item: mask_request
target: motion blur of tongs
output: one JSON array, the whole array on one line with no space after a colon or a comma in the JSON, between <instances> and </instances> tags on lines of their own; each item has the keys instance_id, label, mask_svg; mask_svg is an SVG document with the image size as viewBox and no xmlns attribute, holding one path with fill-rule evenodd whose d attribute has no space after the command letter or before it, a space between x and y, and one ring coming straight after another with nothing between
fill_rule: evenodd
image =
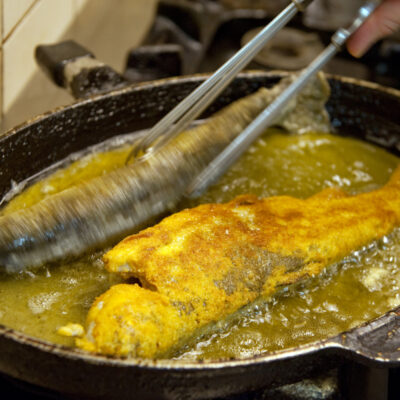
<instances>
[{"instance_id":1,"label":"motion blur of tongs","mask_svg":"<svg viewBox=\"0 0 400 400\"><path fill-rule=\"evenodd\" d=\"M270 24L182 102L153 127L137 146L132 155L140 155L129 164L114 171L63 191L47 198L32 206L0 217L0 266L12 273L67 257L82 255L90 249L96 248L120 239L177 203L183 195L193 197L199 194L222 174L246 149L259 135L281 115L286 104L304 87L308 80L328 62L340 49L353 32L360 26L378 5L380 1L368 1L360 10L352 25L346 29L339 29L332 38L332 43L271 103L267 102L253 106L241 100L230 105L231 115L245 115L241 123L230 127L229 138L225 135L223 139L218 129L227 121L216 116L209 123L199 127L195 135L186 135L186 140L170 140L185 129L202 112L265 45L299 10L303 10L312 0L293 0ZM271 104L264 110L264 104Z\"/></svg>"},{"instance_id":2,"label":"motion blur of tongs","mask_svg":"<svg viewBox=\"0 0 400 400\"><path fill-rule=\"evenodd\" d=\"M151 153L166 143L189 126L189 124L203 112L229 84L241 70L245 68L249 63L275 34L291 20L299 11L303 11L313 0L292 0L291 4L286 7L280 14L246 45L221 67L209 78L155 125L150 131L135 147L128 158L128 162L134 157L144 153ZM302 71L297 79L290 85L237 137L197 176L187 189L185 195L189 197L197 197L203 193L209 185L216 181L243 153L282 113L283 109L290 99L303 89L307 82L330 61L346 42L349 37L359 28L381 2L380 0L372 0L366 2L359 10L357 15L352 24L347 28L341 28L332 36L330 45L306 68Z\"/></svg>"}]
</instances>

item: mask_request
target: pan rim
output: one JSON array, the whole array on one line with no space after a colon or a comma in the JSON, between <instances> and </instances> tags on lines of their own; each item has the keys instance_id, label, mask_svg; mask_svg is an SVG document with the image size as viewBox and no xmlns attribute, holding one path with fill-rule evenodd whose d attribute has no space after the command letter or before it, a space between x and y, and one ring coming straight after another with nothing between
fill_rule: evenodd
<instances>
[{"instance_id":1,"label":"pan rim","mask_svg":"<svg viewBox=\"0 0 400 400\"><path fill-rule=\"evenodd\" d=\"M371 362L376 365L377 361L384 364L388 367L400 361L400 355L395 359L387 359L383 355L371 357L366 350L353 348L345 343L347 337L361 335L373 324L379 325L389 323L392 319L400 316L400 307L396 307L382 315L358 325L352 329L324 339L300 345L296 347L262 353L249 357L235 359L205 360L146 359L140 358L121 358L103 355L98 353L92 353L73 347L53 343L32 336L0 324L0 335L24 346L32 347L40 351L62 357L74 361L84 361L95 366L106 366L120 368L143 368L157 370L185 371L194 370L219 370L231 368L262 365L311 355L324 350L337 350L343 354L352 353L360 360L366 362Z\"/></svg>"},{"instance_id":2,"label":"pan rim","mask_svg":"<svg viewBox=\"0 0 400 400\"><path fill-rule=\"evenodd\" d=\"M0 142L5 139L23 129L52 116L61 113L70 109L74 109L82 105L94 103L105 98L117 97L125 93L160 87L170 85L193 82L201 82L211 75L207 73L198 73L196 74L166 78L141 83L131 84L121 88L115 89L110 92L92 95L84 99L75 99L72 103L56 107L41 114L34 116L2 133L0 138ZM324 73L328 80L334 80L384 92L395 97L400 97L400 89L396 89L372 82L360 79L340 75ZM280 70L262 71L264 70L248 70L239 74L236 79L242 79L256 77L268 77L273 78L282 77L294 74L295 72Z\"/></svg>"},{"instance_id":3,"label":"pan rim","mask_svg":"<svg viewBox=\"0 0 400 400\"><path fill-rule=\"evenodd\" d=\"M232 368L269 363L311 354L322 350L335 348L339 350L356 352L362 358L369 358L367 354L350 348L341 343L340 336L355 332L376 321L390 318L393 314L398 315L400 308L394 309L353 329L332 337L291 348L261 354L239 359L225 360L205 360L199 361L164 359L144 359L134 358L128 359L109 357L99 354L92 354L76 348L52 343L23 333L19 331L0 324L0 335L6 338L25 346L33 347L41 351L74 360L80 360L96 365L105 365L123 368L132 368L137 367L164 370L213 370L225 368ZM0 139L0 145L3 140L34 124L59 113L82 106L84 104L100 101L105 98L109 98L132 92L177 84L203 81L210 74L195 74L181 77L175 77L131 85L102 94L95 95L88 98L75 101L71 104L59 107L34 117L5 132ZM351 84L387 93L400 99L400 90L359 79L330 74L326 74L328 79ZM238 78L266 77L277 78L293 74L292 72L276 70L272 71L251 70L239 74ZM383 357L381 361L387 361ZM400 361L400 354L397 360Z\"/></svg>"},{"instance_id":4,"label":"pan rim","mask_svg":"<svg viewBox=\"0 0 400 400\"><path fill-rule=\"evenodd\" d=\"M222 368L261 364L287 359L314 353L318 351L330 348L334 348L345 349L345 347L336 341L338 336L350 333L376 320L375 319L367 322L354 329L326 339L301 345L295 348L290 348L239 359L219 360L203 360L199 361L189 360L160 359L122 358L107 356L97 353L90 353L80 349L63 345L56 344L42 339L37 338L0 324L0 335L5 337L25 346L30 346L42 351L64 357L73 360L83 360L95 365L106 365L120 367L145 367L155 369L184 370L209 369L213 370ZM383 318L395 311L392 310L376 319Z\"/></svg>"}]
</instances>

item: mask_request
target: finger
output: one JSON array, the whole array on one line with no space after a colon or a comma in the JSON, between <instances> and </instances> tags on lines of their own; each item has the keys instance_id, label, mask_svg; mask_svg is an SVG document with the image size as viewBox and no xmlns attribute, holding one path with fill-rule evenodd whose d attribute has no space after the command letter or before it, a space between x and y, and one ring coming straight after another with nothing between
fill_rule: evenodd
<instances>
[{"instance_id":1,"label":"finger","mask_svg":"<svg viewBox=\"0 0 400 400\"><path fill-rule=\"evenodd\" d=\"M360 57L378 40L393 33L399 29L400 25L400 0L387 0L379 6L376 10L348 41L347 49L354 57Z\"/></svg>"}]
</instances>

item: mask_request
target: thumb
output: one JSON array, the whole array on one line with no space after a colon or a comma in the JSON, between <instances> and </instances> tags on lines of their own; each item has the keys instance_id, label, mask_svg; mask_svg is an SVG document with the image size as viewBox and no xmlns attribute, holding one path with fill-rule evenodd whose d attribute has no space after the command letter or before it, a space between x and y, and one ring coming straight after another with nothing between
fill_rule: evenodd
<instances>
[{"instance_id":1,"label":"thumb","mask_svg":"<svg viewBox=\"0 0 400 400\"><path fill-rule=\"evenodd\" d=\"M362 56L376 41L397 31L400 26L400 0L385 0L356 32L352 36L349 40L347 46L348 50L353 56L358 57Z\"/></svg>"}]
</instances>

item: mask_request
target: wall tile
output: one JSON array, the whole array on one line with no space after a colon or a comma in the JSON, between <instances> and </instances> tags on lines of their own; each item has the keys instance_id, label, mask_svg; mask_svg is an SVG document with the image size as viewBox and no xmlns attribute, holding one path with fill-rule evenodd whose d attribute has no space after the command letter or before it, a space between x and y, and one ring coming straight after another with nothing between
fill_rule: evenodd
<instances>
[{"instance_id":1,"label":"wall tile","mask_svg":"<svg viewBox=\"0 0 400 400\"><path fill-rule=\"evenodd\" d=\"M88 0L40 0L34 4L28 16L21 21L3 45L3 80L4 84L3 97L3 111L6 112L10 106L21 93L24 87L37 69L34 59L34 50L37 45L54 42L59 38L73 21L83 5Z\"/></svg>"},{"instance_id":2,"label":"wall tile","mask_svg":"<svg viewBox=\"0 0 400 400\"><path fill-rule=\"evenodd\" d=\"M34 59L34 49L38 44L53 43L69 39L75 40L90 50L101 60L122 72L128 50L138 45L142 40L152 23L157 2L155 0L38 0L30 11L27 21L23 21L15 30L4 44L5 55L4 66L5 99L3 120L1 126L3 132L33 116L73 101L70 95L50 82L43 72L39 70Z\"/></svg>"},{"instance_id":3,"label":"wall tile","mask_svg":"<svg viewBox=\"0 0 400 400\"><path fill-rule=\"evenodd\" d=\"M89 49L100 59L110 65L117 70L122 70L125 64L127 52L140 44L152 24L156 9L157 4L157 0L89 0L89 1L78 16L69 30L68 35L78 41Z\"/></svg>"},{"instance_id":4,"label":"wall tile","mask_svg":"<svg viewBox=\"0 0 400 400\"><path fill-rule=\"evenodd\" d=\"M3 0L3 14L4 18L3 25L3 37L8 36L11 31L17 24L35 1L36 0Z\"/></svg>"}]
</instances>

